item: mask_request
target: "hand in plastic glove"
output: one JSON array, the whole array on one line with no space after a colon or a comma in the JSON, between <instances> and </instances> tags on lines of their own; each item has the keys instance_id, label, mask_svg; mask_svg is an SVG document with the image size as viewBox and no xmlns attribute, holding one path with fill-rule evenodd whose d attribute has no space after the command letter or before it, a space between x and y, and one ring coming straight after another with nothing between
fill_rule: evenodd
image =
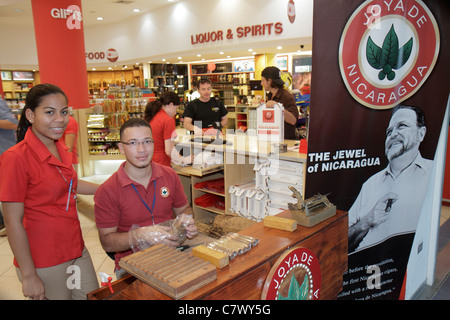
<instances>
[{"instance_id":1,"label":"hand in plastic glove","mask_svg":"<svg viewBox=\"0 0 450 320\"><path fill-rule=\"evenodd\" d=\"M135 252L145 249L158 243L162 243L170 246L177 247L179 244L178 237L170 232L170 227L166 226L158 225L154 225L146 227L140 227L134 224L129 231L129 241L131 249Z\"/></svg>"},{"instance_id":2,"label":"hand in plastic glove","mask_svg":"<svg viewBox=\"0 0 450 320\"><path fill-rule=\"evenodd\" d=\"M190 239L194 238L198 233L198 231L196 226L194 220L191 215L183 213L177 216L172 225L172 229L174 233L182 234Z\"/></svg>"},{"instance_id":3,"label":"hand in plastic glove","mask_svg":"<svg viewBox=\"0 0 450 320\"><path fill-rule=\"evenodd\" d=\"M189 239L191 239L195 237L198 233L197 226L196 228L195 222L192 216L187 214L182 214L179 216L185 216L184 219L187 233L186 234Z\"/></svg>"}]
</instances>

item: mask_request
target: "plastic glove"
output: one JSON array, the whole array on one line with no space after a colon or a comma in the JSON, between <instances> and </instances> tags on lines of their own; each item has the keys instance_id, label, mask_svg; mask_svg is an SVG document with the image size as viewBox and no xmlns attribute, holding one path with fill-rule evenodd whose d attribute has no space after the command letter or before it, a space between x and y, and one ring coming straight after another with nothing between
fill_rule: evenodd
<instances>
[{"instance_id":1,"label":"plastic glove","mask_svg":"<svg viewBox=\"0 0 450 320\"><path fill-rule=\"evenodd\" d=\"M198 231L193 218L192 216L188 214L183 213L175 217L177 218L173 220L171 232L179 237L181 244L185 239L186 237L190 238L190 239L194 237L198 234Z\"/></svg>"},{"instance_id":2,"label":"plastic glove","mask_svg":"<svg viewBox=\"0 0 450 320\"><path fill-rule=\"evenodd\" d=\"M178 237L174 235L170 232L170 227L162 225L154 225L146 227L140 227L137 225L133 225L130 229L128 233L130 246L133 252L141 251L158 243L162 243L170 246L177 247L179 244Z\"/></svg>"}]
</instances>

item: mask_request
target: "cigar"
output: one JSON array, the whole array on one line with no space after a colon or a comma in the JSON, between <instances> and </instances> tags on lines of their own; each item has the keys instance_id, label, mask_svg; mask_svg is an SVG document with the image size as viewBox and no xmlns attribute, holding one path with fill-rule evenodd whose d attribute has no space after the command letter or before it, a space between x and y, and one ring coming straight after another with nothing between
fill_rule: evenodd
<instances>
[{"instance_id":1,"label":"cigar","mask_svg":"<svg viewBox=\"0 0 450 320\"><path fill-rule=\"evenodd\" d=\"M390 212L393 202L393 199L388 199L387 204L385 210L385 212Z\"/></svg>"}]
</instances>

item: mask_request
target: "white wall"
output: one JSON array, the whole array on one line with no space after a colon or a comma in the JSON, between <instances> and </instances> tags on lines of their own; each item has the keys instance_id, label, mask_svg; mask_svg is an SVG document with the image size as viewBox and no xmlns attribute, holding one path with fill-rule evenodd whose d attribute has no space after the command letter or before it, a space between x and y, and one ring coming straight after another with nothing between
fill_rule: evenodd
<instances>
[{"instance_id":1,"label":"white wall","mask_svg":"<svg viewBox=\"0 0 450 320\"><path fill-rule=\"evenodd\" d=\"M195 0L185 0L119 23L93 27L85 27L85 46L87 52L96 52L114 48L119 52L119 59L117 63L151 57L162 57L170 53L183 54L202 52L213 52L219 49L229 50L243 48L251 45L255 48L262 48L268 45L287 43L299 43L299 39L307 39L312 43L312 28L313 0L295 0L296 16L294 23L290 23L287 14L288 0L217 0L213 1ZM0 67L15 65L37 65L37 54L33 29L16 27L12 30L0 29ZM278 22L282 22L284 31L279 35L275 34L237 39L236 28ZM207 32L222 30L225 34L228 29L233 30L233 40L226 39L212 43L191 45L191 35Z\"/></svg>"}]
</instances>

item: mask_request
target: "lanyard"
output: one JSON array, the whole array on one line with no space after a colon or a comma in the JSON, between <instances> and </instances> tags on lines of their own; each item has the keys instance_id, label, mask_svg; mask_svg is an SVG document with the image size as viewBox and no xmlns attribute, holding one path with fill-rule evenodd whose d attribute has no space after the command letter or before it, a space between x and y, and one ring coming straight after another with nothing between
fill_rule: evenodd
<instances>
[{"instance_id":1,"label":"lanyard","mask_svg":"<svg viewBox=\"0 0 450 320\"><path fill-rule=\"evenodd\" d=\"M72 192L73 192L73 196L75 200L77 197L75 190L73 188L73 178L71 179L69 185L67 181L67 180L63 174L62 173L58 166L56 166L57 169L64 180L66 184L69 187L68 192L68 196L66 204L66 208L65 211L67 212L69 208L70 197Z\"/></svg>"},{"instance_id":2,"label":"lanyard","mask_svg":"<svg viewBox=\"0 0 450 320\"><path fill-rule=\"evenodd\" d=\"M152 222L154 226L155 223L153 213L154 208L156 199L156 180L153 180L154 190L154 194L153 199L152 208L151 210L145 201L144 201L138 192L134 184L131 184L133 188L139 197L142 202L151 214Z\"/></svg>"}]
</instances>

